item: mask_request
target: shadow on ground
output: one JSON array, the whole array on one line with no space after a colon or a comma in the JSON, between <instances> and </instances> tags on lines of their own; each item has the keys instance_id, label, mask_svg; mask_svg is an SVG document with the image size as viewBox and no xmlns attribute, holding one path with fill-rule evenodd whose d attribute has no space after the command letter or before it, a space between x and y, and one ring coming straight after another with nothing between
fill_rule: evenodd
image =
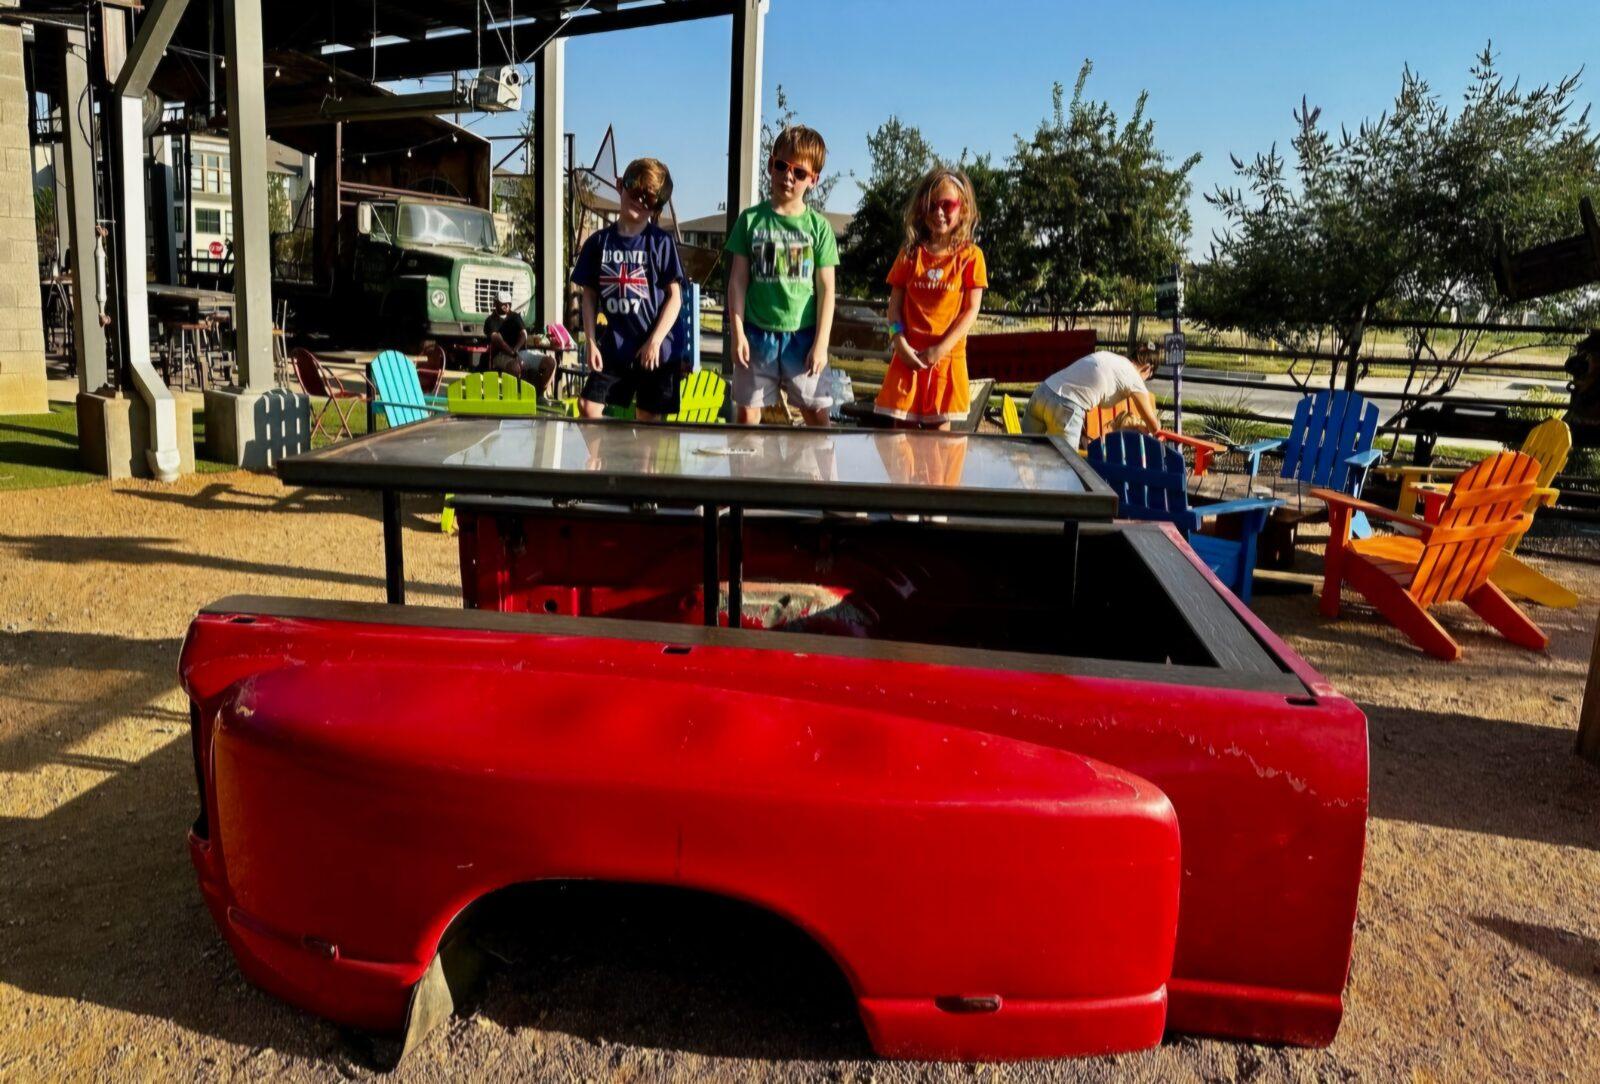
<instances>
[{"instance_id":1,"label":"shadow on ground","mask_svg":"<svg viewBox=\"0 0 1600 1084\"><path fill-rule=\"evenodd\" d=\"M565 882L520 887L501 893L478 909L471 928L492 963L475 999L477 1011L506 1027L556 1030L586 1039L717 1056L774 1059L852 1059L872 1056L848 983L825 952L801 930L758 908L709 894L654 886Z\"/></svg>"},{"instance_id":2,"label":"shadow on ground","mask_svg":"<svg viewBox=\"0 0 1600 1084\"><path fill-rule=\"evenodd\" d=\"M300 515L311 514L338 514L358 516L376 521L380 520L380 499L376 493L337 489L291 488L280 497L250 492L224 482L214 482L192 493L154 489L128 490L127 494L138 499L163 504L176 504L199 511L237 511ZM402 521L405 528L433 532L438 532L437 514L442 503L438 496L402 496Z\"/></svg>"},{"instance_id":3,"label":"shadow on ground","mask_svg":"<svg viewBox=\"0 0 1600 1084\"><path fill-rule=\"evenodd\" d=\"M1564 929L1495 916L1475 916L1472 921L1480 927L1496 934L1512 944L1542 957L1554 966L1589 984L1600 987L1600 940Z\"/></svg>"},{"instance_id":4,"label":"shadow on ground","mask_svg":"<svg viewBox=\"0 0 1600 1084\"><path fill-rule=\"evenodd\" d=\"M32 630L0 634L0 697L14 710L0 711L0 771L27 771L49 762L68 763L67 748L117 719L129 716L159 717L150 702L175 686L181 641L174 639L140 640L116 635ZM118 760L111 767L128 767ZM181 714L175 721L188 725Z\"/></svg>"},{"instance_id":5,"label":"shadow on ground","mask_svg":"<svg viewBox=\"0 0 1600 1084\"><path fill-rule=\"evenodd\" d=\"M250 561L182 549L176 539L157 537L82 537L58 535L33 535L17 536L0 534L0 545L16 560L68 564L97 561L126 565L167 565L179 568L198 568L245 575L281 577L293 581L309 581L369 588L376 594L384 591L385 581L383 575L365 575L324 567L327 555L307 553L305 566ZM408 581L407 593L459 599L459 587ZM373 547L381 553L381 533L375 523Z\"/></svg>"},{"instance_id":6,"label":"shadow on ground","mask_svg":"<svg viewBox=\"0 0 1600 1084\"><path fill-rule=\"evenodd\" d=\"M1600 850L1600 770L1573 753L1574 732L1567 728L1419 709L1362 705L1368 716L1371 758L1370 811L1373 817Z\"/></svg>"}]
</instances>

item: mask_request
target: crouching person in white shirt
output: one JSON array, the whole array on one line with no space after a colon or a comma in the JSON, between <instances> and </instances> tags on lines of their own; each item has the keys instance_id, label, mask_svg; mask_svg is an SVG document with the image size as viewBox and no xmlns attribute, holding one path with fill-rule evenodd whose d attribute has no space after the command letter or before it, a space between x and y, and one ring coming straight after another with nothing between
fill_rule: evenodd
<instances>
[{"instance_id":1,"label":"crouching person in white shirt","mask_svg":"<svg viewBox=\"0 0 1600 1084\"><path fill-rule=\"evenodd\" d=\"M1079 448L1086 419L1096 409L1115 406L1132 396L1137 427L1153 434L1161 428L1145 384L1156 368L1157 355L1154 343L1143 343L1134 360L1109 351L1095 351L1042 381L1031 396L1022 425L1025 432L1062 434L1073 449Z\"/></svg>"}]
</instances>

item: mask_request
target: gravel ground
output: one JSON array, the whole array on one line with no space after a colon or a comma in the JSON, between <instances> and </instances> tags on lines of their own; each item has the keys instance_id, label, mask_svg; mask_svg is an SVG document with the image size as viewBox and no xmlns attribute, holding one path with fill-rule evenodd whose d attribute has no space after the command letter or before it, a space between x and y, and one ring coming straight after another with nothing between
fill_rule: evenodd
<instances>
[{"instance_id":1,"label":"gravel ground","mask_svg":"<svg viewBox=\"0 0 1600 1084\"><path fill-rule=\"evenodd\" d=\"M1589 560L1541 565L1585 596L1579 610L1537 612L1554 641L1544 656L1498 642L1458 606L1445 612L1467 649L1463 662L1448 666L1423 657L1358 603L1336 623L1320 621L1308 595L1262 596L1262 616L1370 714L1373 815L1345 1027L1328 1050L1300 1050L1174 1037L1154 1051L1112 1059L1002 1066L933 1066L872 1061L843 989L809 946L736 907L684 911L675 901L555 892L529 899L521 927L504 927L491 947L499 959L474 1007L405 1062L392 1079L507 1078L594 1080L1088 1080L1589 1078L1600 1063L1600 771L1570 755L1600 588L1600 569ZM375 1075L369 1042L290 1008L245 984L203 909L182 843L194 804L184 705L173 676L180 639L194 609L228 592L378 600L383 586L375 499L284 490L272 477L231 474L189 478L171 488L133 482L3 494L0 564L0 1079L320 1079ZM450 607L458 597L453 543L437 534L433 508L407 506L411 601Z\"/></svg>"}]
</instances>

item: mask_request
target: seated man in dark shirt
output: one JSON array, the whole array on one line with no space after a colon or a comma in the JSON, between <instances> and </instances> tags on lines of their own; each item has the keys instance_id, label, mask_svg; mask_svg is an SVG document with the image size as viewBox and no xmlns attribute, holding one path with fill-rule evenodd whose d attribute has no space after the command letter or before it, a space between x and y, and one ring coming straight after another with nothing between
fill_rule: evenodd
<instances>
[{"instance_id":1,"label":"seated man in dark shirt","mask_svg":"<svg viewBox=\"0 0 1600 1084\"><path fill-rule=\"evenodd\" d=\"M512 298L508 292L502 291L497 295L494 311L485 321L484 330L488 348L486 367L529 380L546 396L550 394L556 363L552 355L526 348L528 333L520 315L511 309Z\"/></svg>"}]
</instances>

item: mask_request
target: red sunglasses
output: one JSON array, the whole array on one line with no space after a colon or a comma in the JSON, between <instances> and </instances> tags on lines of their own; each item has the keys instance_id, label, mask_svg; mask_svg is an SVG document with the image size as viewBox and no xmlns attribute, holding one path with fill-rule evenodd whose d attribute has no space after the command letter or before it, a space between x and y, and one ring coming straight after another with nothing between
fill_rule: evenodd
<instances>
[{"instance_id":1,"label":"red sunglasses","mask_svg":"<svg viewBox=\"0 0 1600 1084\"><path fill-rule=\"evenodd\" d=\"M814 177L812 172L804 167L795 165L780 159L774 158L770 161L769 170L775 174L786 173L797 181L804 182Z\"/></svg>"},{"instance_id":2,"label":"red sunglasses","mask_svg":"<svg viewBox=\"0 0 1600 1084\"><path fill-rule=\"evenodd\" d=\"M932 202L929 208L929 213L935 210L943 210L947 217L954 218L963 205L961 200L952 198Z\"/></svg>"}]
</instances>

